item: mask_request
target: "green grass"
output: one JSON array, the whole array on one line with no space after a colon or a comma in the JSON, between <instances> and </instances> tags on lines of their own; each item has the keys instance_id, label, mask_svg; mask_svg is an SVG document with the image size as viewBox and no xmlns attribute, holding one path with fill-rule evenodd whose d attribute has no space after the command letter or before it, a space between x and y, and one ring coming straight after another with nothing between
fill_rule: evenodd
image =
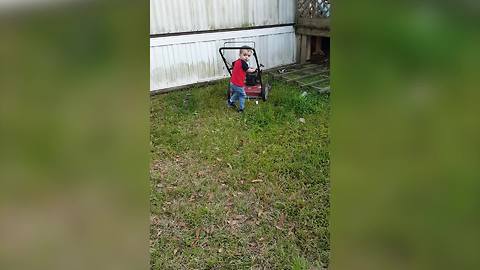
<instances>
[{"instance_id":1,"label":"green grass","mask_svg":"<svg viewBox=\"0 0 480 270\"><path fill-rule=\"evenodd\" d=\"M292 86L275 83L267 102L248 101L245 112L241 114L226 108L225 99L226 82L151 97L151 233L150 246L152 269L321 269L328 266L329 248L328 218L329 214L329 97L312 92L303 98L299 90ZM300 122L299 118L305 118L305 123Z\"/></svg>"}]
</instances>

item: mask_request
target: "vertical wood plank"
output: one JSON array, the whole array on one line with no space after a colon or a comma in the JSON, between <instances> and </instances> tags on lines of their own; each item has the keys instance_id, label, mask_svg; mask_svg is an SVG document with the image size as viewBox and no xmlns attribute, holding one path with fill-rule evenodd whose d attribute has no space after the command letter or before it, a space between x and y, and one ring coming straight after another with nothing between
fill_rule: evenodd
<instances>
[{"instance_id":1,"label":"vertical wood plank","mask_svg":"<svg viewBox=\"0 0 480 270\"><path fill-rule=\"evenodd\" d=\"M307 42L306 51L306 60L310 60L311 56L311 36L307 36L307 39L306 44Z\"/></svg>"},{"instance_id":2,"label":"vertical wood plank","mask_svg":"<svg viewBox=\"0 0 480 270\"><path fill-rule=\"evenodd\" d=\"M316 47L315 51L318 52L322 51L321 40L322 42L322 37L317 37L316 40Z\"/></svg>"},{"instance_id":3,"label":"vertical wood plank","mask_svg":"<svg viewBox=\"0 0 480 270\"><path fill-rule=\"evenodd\" d=\"M300 63L302 64L306 63L307 55L307 36L303 35L301 35L301 41L300 58Z\"/></svg>"},{"instance_id":4,"label":"vertical wood plank","mask_svg":"<svg viewBox=\"0 0 480 270\"><path fill-rule=\"evenodd\" d=\"M301 35L296 34L296 63L299 63L300 62L301 48Z\"/></svg>"}]
</instances>

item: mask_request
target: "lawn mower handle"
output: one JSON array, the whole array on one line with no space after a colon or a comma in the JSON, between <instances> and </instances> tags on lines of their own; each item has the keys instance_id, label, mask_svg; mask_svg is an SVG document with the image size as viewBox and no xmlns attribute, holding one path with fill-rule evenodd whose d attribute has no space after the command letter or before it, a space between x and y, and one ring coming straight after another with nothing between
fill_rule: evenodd
<instances>
[{"instance_id":1,"label":"lawn mower handle","mask_svg":"<svg viewBox=\"0 0 480 270\"><path fill-rule=\"evenodd\" d=\"M224 47L228 47L227 44L243 44L250 43L254 45L252 46L248 46L254 48L255 48L255 42L253 41L226 41L228 42L224 42Z\"/></svg>"}]
</instances>

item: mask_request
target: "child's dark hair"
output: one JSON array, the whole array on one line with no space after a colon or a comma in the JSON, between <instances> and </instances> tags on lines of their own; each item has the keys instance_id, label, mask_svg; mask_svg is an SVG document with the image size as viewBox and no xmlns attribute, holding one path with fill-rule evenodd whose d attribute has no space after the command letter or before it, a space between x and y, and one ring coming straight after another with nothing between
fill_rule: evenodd
<instances>
[{"instance_id":1,"label":"child's dark hair","mask_svg":"<svg viewBox=\"0 0 480 270\"><path fill-rule=\"evenodd\" d=\"M243 53L241 52L243 51L247 50L245 51L250 51L253 49L250 47L245 45L241 47L239 51L239 54Z\"/></svg>"}]
</instances>

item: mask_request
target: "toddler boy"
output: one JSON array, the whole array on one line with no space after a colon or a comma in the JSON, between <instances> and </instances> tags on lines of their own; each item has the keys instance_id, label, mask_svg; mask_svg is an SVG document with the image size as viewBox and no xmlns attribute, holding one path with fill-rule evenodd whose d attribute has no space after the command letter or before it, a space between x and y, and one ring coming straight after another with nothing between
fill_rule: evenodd
<instances>
[{"instance_id":1,"label":"toddler boy","mask_svg":"<svg viewBox=\"0 0 480 270\"><path fill-rule=\"evenodd\" d=\"M244 89L245 85L246 73L249 72L255 72L257 68L249 68L247 62L251 54L251 49L245 46L240 49L239 58L233 63L233 67L232 74L230 81L230 87L232 94L228 102L228 106L232 108L236 108L235 103L239 99L239 107L238 112L243 112L245 107L245 102L246 94Z\"/></svg>"}]
</instances>

